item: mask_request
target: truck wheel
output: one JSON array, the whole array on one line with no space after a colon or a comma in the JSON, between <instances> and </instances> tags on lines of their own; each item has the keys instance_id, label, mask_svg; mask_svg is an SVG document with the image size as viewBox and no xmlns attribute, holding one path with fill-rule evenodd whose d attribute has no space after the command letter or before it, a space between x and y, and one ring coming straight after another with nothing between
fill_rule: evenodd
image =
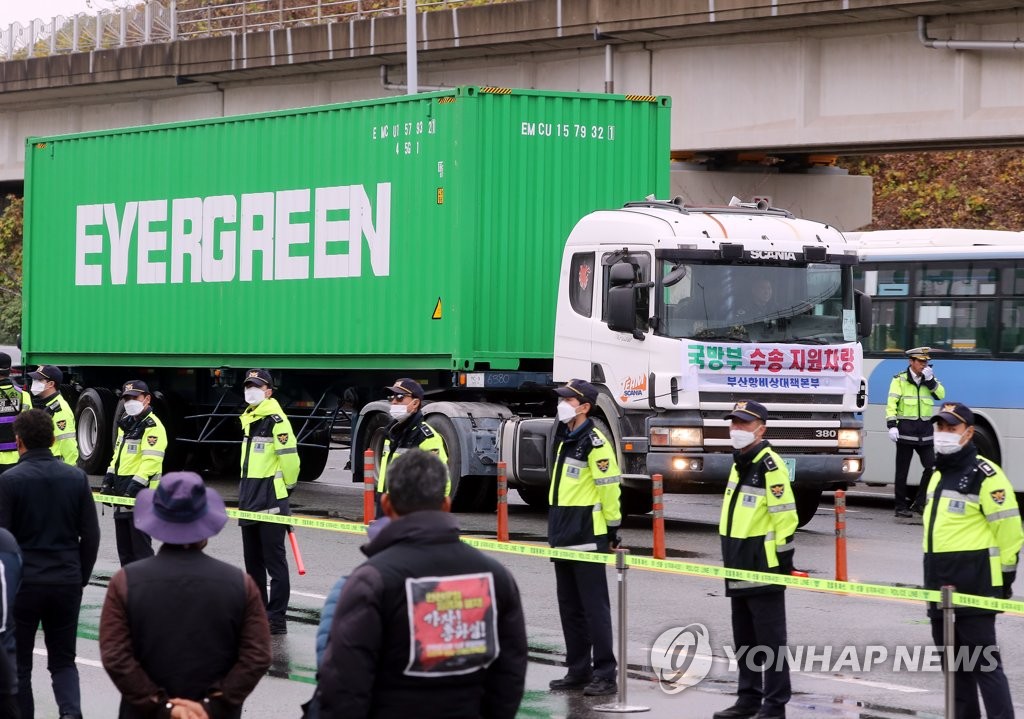
<instances>
[{"instance_id":1,"label":"truck wheel","mask_svg":"<svg viewBox=\"0 0 1024 719\"><path fill-rule=\"evenodd\" d=\"M794 487L794 493L796 506L798 517L798 527L802 527L808 523L815 515L818 509L820 502L822 493L821 489L815 488L798 488Z\"/></svg>"},{"instance_id":2,"label":"truck wheel","mask_svg":"<svg viewBox=\"0 0 1024 719\"><path fill-rule=\"evenodd\" d=\"M472 482L461 483L461 446L458 435L454 425L448 417L436 413L431 415L426 420L430 427L439 433L443 439L448 457L448 469L451 482L452 512L464 512L473 511L476 507L480 486Z\"/></svg>"},{"instance_id":3,"label":"truck wheel","mask_svg":"<svg viewBox=\"0 0 1024 719\"><path fill-rule=\"evenodd\" d=\"M621 513L623 516L628 515L643 515L651 512L653 504L653 496L648 492L629 487L621 487L620 502Z\"/></svg>"},{"instance_id":4,"label":"truck wheel","mask_svg":"<svg viewBox=\"0 0 1024 719\"><path fill-rule=\"evenodd\" d=\"M390 422L390 417L382 412L376 412L363 418L359 425L360 441L358 445L362 451L372 450L374 458L374 470L378 475L383 448L383 444L386 434L385 429ZM350 459L353 478L353 482L363 482L363 475L364 457L351 454Z\"/></svg>"},{"instance_id":5,"label":"truck wheel","mask_svg":"<svg viewBox=\"0 0 1024 719\"><path fill-rule=\"evenodd\" d=\"M112 391L106 388L87 388L81 394L76 404L75 411L77 440L79 451L78 465L89 474L103 474L109 465L112 452L111 433L113 425L114 408L117 401Z\"/></svg>"},{"instance_id":6,"label":"truck wheel","mask_svg":"<svg viewBox=\"0 0 1024 719\"><path fill-rule=\"evenodd\" d=\"M547 509L549 506L549 489L546 487L521 487L516 489L519 495L531 508L538 509Z\"/></svg>"},{"instance_id":7,"label":"truck wheel","mask_svg":"<svg viewBox=\"0 0 1024 719\"><path fill-rule=\"evenodd\" d=\"M298 481L303 482L315 481L321 476L326 466L329 455L328 445L330 441L330 430L325 430L314 432L307 441L325 445L314 447L299 447L298 452L300 460L300 468Z\"/></svg>"}]
</instances>

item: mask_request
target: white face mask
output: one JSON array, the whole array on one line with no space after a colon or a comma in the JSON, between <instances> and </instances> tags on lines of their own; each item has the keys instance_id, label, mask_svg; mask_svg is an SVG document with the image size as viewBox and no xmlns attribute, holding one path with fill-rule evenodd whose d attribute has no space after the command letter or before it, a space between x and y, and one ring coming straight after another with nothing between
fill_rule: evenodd
<instances>
[{"instance_id":1,"label":"white face mask","mask_svg":"<svg viewBox=\"0 0 1024 719\"><path fill-rule=\"evenodd\" d=\"M935 431L933 441L935 451L939 454L953 454L962 448L961 441L961 435L954 432Z\"/></svg>"},{"instance_id":2,"label":"white face mask","mask_svg":"<svg viewBox=\"0 0 1024 719\"><path fill-rule=\"evenodd\" d=\"M559 421L567 424L573 421L577 415L577 408L563 400L558 403L557 408L557 417Z\"/></svg>"},{"instance_id":3,"label":"white face mask","mask_svg":"<svg viewBox=\"0 0 1024 719\"><path fill-rule=\"evenodd\" d=\"M248 387L244 389L244 400L250 405L256 405L263 401L266 397L264 389L259 387Z\"/></svg>"},{"instance_id":4,"label":"white face mask","mask_svg":"<svg viewBox=\"0 0 1024 719\"><path fill-rule=\"evenodd\" d=\"M45 382L38 380L33 380L30 387L30 391L32 395L37 396L41 394L45 389Z\"/></svg>"},{"instance_id":5,"label":"white face mask","mask_svg":"<svg viewBox=\"0 0 1024 719\"><path fill-rule=\"evenodd\" d=\"M732 445L734 449L744 449L753 443L756 438L756 433L744 430L734 429L730 429L730 437Z\"/></svg>"},{"instance_id":6,"label":"white face mask","mask_svg":"<svg viewBox=\"0 0 1024 719\"><path fill-rule=\"evenodd\" d=\"M408 409L407 405L398 403L392 403L389 408L390 416L395 419L400 421L406 418L408 414Z\"/></svg>"},{"instance_id":7,"label":"white face mask","mask_svg":"<svg viewBox=\"0 0 1024 719\"><path fill-rule=\"evenodd\" d=\"M136 400L128 400L124 402L124 409L127 415L132 416L137 416L143 411L144 405L142 401Z\"/></svg>"}]
</instances>

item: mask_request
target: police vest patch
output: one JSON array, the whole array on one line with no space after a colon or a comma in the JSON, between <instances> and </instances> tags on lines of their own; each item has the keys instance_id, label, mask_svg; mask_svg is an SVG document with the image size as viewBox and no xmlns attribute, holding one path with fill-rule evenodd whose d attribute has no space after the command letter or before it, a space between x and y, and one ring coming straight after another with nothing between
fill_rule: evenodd
<instances>
[{"instance_id":1,"label":"police vest patch","mask_svg":"<svg viewBox=\"0 0 1024 719\"><path fill-rule=\"evenodd\" d=\"M284 421L284 419L281 415L275 414L274 414L270 416L274 423L280 423Z\"/></svg>"},{"instance_id":2,"label":"police vest patch","mask_svg":"<svg viewBox=\"0 0 1024 719\"><path fill-rule=\"evenodd\" d=\"M66 420L60 420L56 422L56 424L57 428L62 431L65 430L66 426Z\"/></svg>"},{"instance_id":3,"label":"police vest patch","mask_svg":"<svg viewBox=\"0 0 1024 719\"><path fill-rule=\"evenodd\" d=\"M767 454L762 461L764 466L767 471L775 471L778 469L778 465L775 463L773 458L771 454Z\"/></svg>"},{"instance_id":4,"label":"police vest patch","mask_svg":"<svg viewBox=\"0 0 1024 719\"><path fill-rule=\"evenodd\" d=\"M610 464L610 460L606 459L601 459L596 462L598 469L602 472L607 472L609 468Z\"/></svg>"},{"instance_id":5,"label":"police vest patch","mask_svg":"<svg viewBox=\"0 0 1024 719\"><path fill-rule=\"evenodd\" d=\"M776 499L780 499L784 494L785 488L783 484L779 484L770 486L770 490L772 494Z\"/></svg>"},{"instance_id":6,"label":"police vest patch","mask_svg":"<svg viewBox=\"0 0 1024 719\"><path fill-rule=\"evenodd\" d=\"M1001 505L1005 502L1006 498L1005 490L995 490L989 493L992 499L996 504Z\"/></svg>"},{"instance_id":7,"label":"police vest patch","mask_svg":"<svg viewBox=\"0 0 1024 719\"><path fill-rule=\"evenodd\" d=\"M282 444L287 444L289 437L289 433L278 433L277 438L278 442Z\"/></svg>"},{"instance_id":8,"label":"police vest patch","mask_svg":"<svg viewBox=\"0 0 1024 719\"><path fill-rule=\"evenodd\" d=\"M995 468L991 464L984 460L979 459L977 462L977 466L982 472L986 476L994 476L996 472Z\"/></svg>"},{"instance_id":9,"label":"police vest patch","mask_svg":"<svg viewBox=\"0 0 1024 719\"><path fill-rule=\"evenodd\" d=\"M157 436L153 435L147 437L147 441L150 446L154 446L157 444L158 438Z\"/></svg>"},{"instance_id":10,"label":"police vest patch","mask_svg":"<svg viewBox=\"0 0 1024 719\"><path fill-rule=\"evenodd\" d=\"M603 439L602 439L596 431L592 431L590 436L591 440L591 445L594 447L602 447L605 443Z\"/></svg>"}]
</instances>

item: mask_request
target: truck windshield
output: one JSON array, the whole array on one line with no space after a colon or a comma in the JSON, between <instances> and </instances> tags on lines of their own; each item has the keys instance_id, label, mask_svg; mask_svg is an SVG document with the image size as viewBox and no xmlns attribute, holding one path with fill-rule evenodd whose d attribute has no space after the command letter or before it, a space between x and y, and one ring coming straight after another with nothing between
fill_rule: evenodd
<instances>
[{"instance_id":1,"label":"truck windshield","mask_svg":"<svg viewBox=\"0 0 1024 719\"><path fill-rule=\"evenodd\" d=\"M848 342L843 331L844 310L853 306L849 279L844 283L848 270L838 265L810 263L804 266L777 266L699 263L661 260L658 273L657 334L683 339L824 344Z\"/></svg>"}]
</instances>

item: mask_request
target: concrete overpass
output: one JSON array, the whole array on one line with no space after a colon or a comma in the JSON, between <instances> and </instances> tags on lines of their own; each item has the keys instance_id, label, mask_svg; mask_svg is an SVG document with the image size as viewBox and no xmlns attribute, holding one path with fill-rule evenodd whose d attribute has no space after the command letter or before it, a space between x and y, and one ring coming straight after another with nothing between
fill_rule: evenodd
<instances>
[{"instance_id":1,"label":"concrete overpass","mask_svg":"<svg viewBox=\"0 0 1024 719\"><path fill-rule=\"evenodd\" d=\"M1024 144L1024 53L1016 39L1024 35L1024 17L1018 3L1007 0L522 0L436 10L418 18L420 87L468 84L671 95L674 101L672 143L678 189L690 202L727 201L730 195L771 197L776 204L851 229L870 220L870 181L836 174L822 155L887 150ZM376 97L402 92L405 72L405 17L375 14L318 24L275 23L217 36L180 38L181 12L165 40L153 33L141 44L0 61L0 181L18 183L23 176L24 137L218 116Z\"/></svg>"}]
</instances>

